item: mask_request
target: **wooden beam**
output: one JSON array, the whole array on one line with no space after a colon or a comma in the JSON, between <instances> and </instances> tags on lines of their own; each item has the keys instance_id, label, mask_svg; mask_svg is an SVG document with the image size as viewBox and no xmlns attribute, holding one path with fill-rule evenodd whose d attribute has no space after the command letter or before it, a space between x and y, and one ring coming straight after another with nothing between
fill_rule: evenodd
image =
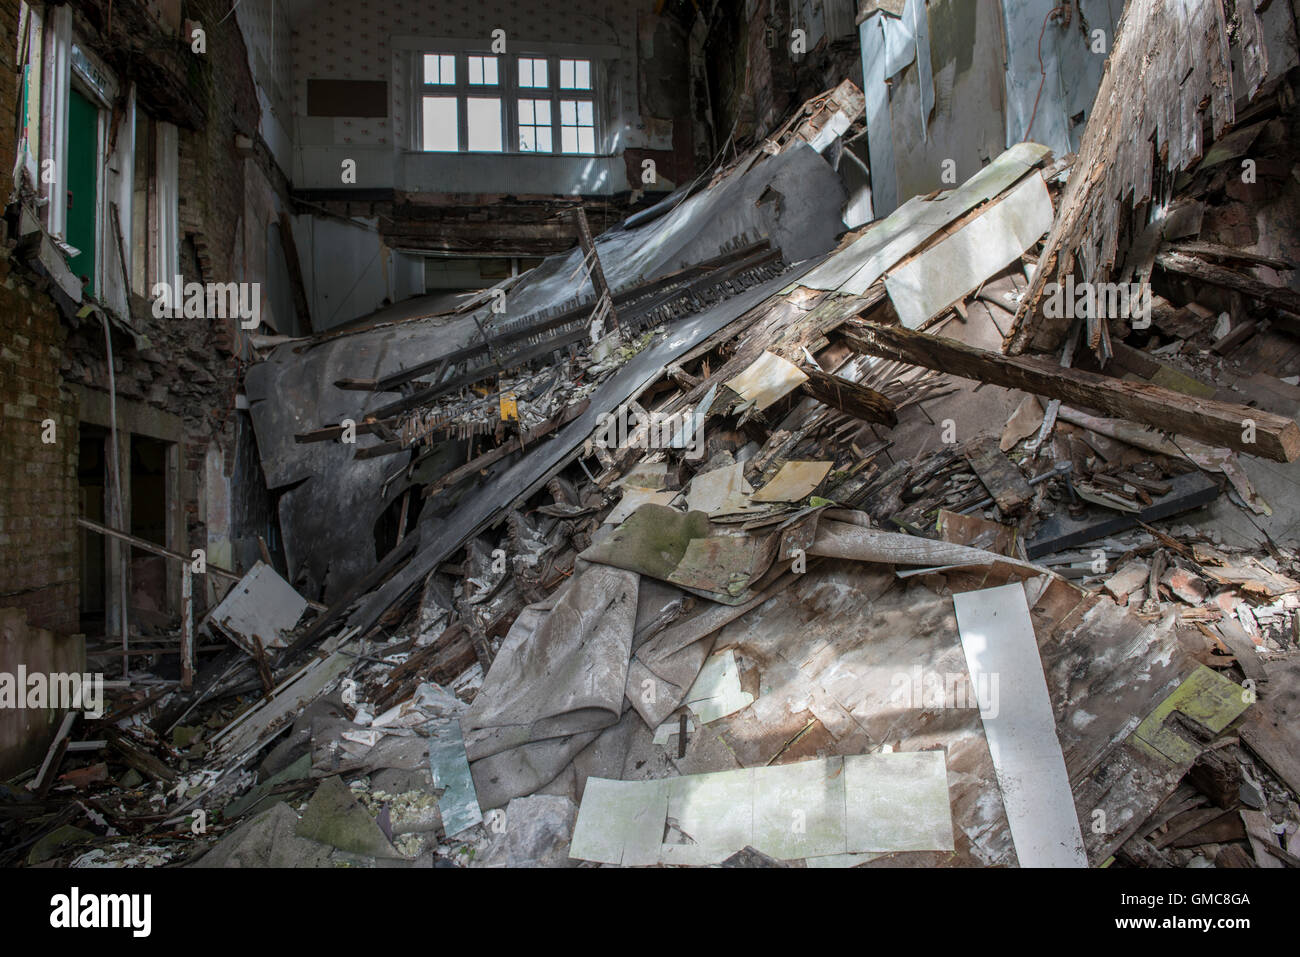
<instances>
[{"instance_id":1,"label":"wooden beam","mask_svg":"<svg viewBox=\"0 0 1300 957\"><path fill-rule=\"evenodd\" d=\"M1025 356L1008 356L976 349L949 339L913 332L899 327L874 325L855 317L844 324L836 333L854 350L1008 388L1019 389L1139 422L1163 430L1272 460L1290 462L1300 456L1300 426L1292 419L1236 404L1195 397L1145 383L1137 383L1057 365L1055 361Z\"/></svg>"},{"instance_id":2,"label":"wooden beam","mask_svg":"<svg viewBox=\"0 0 1300 957\"><path fill-rule=\"evenodd\" d=\"M1261 281L1253 276L1176 251L1163 251L1157 255L1156 263L1162 270L1238 292L1294 316L1300 316L1300 294L1286 287L1278 286Z\"/></svg>"},{"instance_id":3,"label":"wooden beam","mask_svg":"<svg viewBox=\"0 0 1300 957\"><path fill-rule=\"evenodd\" d=\"M817 369L806 364L802 370L809 378L802 386L802 391L822 403L863 421L897 426L896 404L884 395L868 387L844 378Z\"/></svg>"}]
</instances>

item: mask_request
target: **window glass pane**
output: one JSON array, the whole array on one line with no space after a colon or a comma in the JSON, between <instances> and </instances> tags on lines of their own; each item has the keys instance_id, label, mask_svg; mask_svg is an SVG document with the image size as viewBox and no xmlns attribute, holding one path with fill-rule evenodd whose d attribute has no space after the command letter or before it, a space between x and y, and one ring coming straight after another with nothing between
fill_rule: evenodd
<instances>
[{"instance_id":1,"label":"window glass pane","mask_svg":"<svg viewBox=\"0 0 1300 957\"><path fill-rule=\"evenodd\" d=\"M521 152L530 152L535 151L536 147L535 128L531 126L521 126L519 133L519 147Z\"/></svg>"},{"instance_id":2,"label":"window glass pane","mask_svg":"<svg viewBox=\"0 0 1300 957\"><path fill-rule=\"evenodd\" d=\"M536 112L536 123L543 125L549 125L551 122L551 102L548 100L535 100Z\"/></svg>"},{"instance_id":3,"label":"window glass pane","mask_svg":"<svg viewBox=\"0 0 1300 957\"><path fill-rule=\"evenodd\" d=\"M590 60L573 60L561 59L560 64L560 87L564 89L591 89Z\"/></svg>"},{"instance_id":4,"label":"window glass pane","mask_svg":"<svg viewBox=\"0 0 1300 957\"><path fill-rule=\"evenodd\" d=\"M544 88L548 86L547 65L547 60L543 58L536 58L520 57L519 62L519 86L527 88Z\"/></svg>"},{"instance_id":5,"label":"window glass pane","mask_svg":"<svg viewBox=\"0 0 1300 957\"><path fill-rule=\"evenodd\" d=\"M579 101L577 105L578 125L587 126L593 125L593 109L591 101Z\"/></svg>"},{"instance_id":6,"label":"window glass pane","mask_svg":"<svg viewBox=\"0 0 1300 957\"><path fill-rule=\"evenodd\" d=\"M522 99L518 101L519 119L520 125L532 125L534 121L534 111L533 107L534 101L526 99Z\"/></svg>"},{"instance_id":7,"label":"window glass pane","mask_svg":"<svg viewBox=\"0 0 1300 957\"><path fill-rule=\"evenodd\" d=\"M561 137L562 151L568 153L573 153L578 152L577 128L573 127L562 127L561 132Z\"/></svg>"},{"instance_id":8,"label":"window glass pane","mask_svg":"<svg viewBox=\"0 0 1300 957\"><path fill-rule=\"evenodd\" d=\"M594 129L587 127L580 127L578 130L578 142L579 152L591 154L595 152Z\"/></svg>"},{"instance_id":9,"label":"window glass pane","mask_svg":"<svg viewBox=\"0 0 1300 957\"><path fill-rule=\"evenodd\" d=\"M501 101L495 98L481 98L471 97L466 100L467 112L467 148L472 151L501 151L503 147Z\"/></svg>"},{"instance_id":10,"label":"window glass pane","mask_svg":"<svg viewBox=\"0 0 1300 957\"><path fill-rule=\"evenodd\" d=\"M445 85L455 84L455 55L424 54L423 59L423 80L424 84Z\"/></svg>"},{"instance_id":11,"label":"window glass pane","mask_svg":"<svg viewBox=\"0 0 1300 957\"><path fill-rule=\"evenodd\" d=\"M540 152L549 152L553 151L552 130L549 126L537 127L537 150Z\"/></svg>"},{"instance_id":12,"label":"window glass pane","mask_svg":"<svg viewBox=\"0 0 1300 957\"><path fill-rule=\"evenodd\" d=\"M425 96L422 103L423 123L423 149L427 151L455 151L459 149L457 110L457 99L453 97L437 97Z\"/></svg>"},{"instance_id":13,"label":"window glass pane","mask_svg":"<svg viewBox=\"0 0 1300 957\"><path fill-rule=\"evenodd\" d=\"M562 100L560 105L561 107L561 123L564 125L576 125L576 102L571 100Z\"/></svg>"},{"instance_id":14,"label":"window glass pane","mask_svg":"<svg viewBox=\"0 0 1300 957\"><path fill-rule=\"evenodd\" d=\"M469 68L468 78L471 85L496 85L498 81L498 73L497 58L490 56L470 56L468 60Z\"/></svg>"}]
</instances>

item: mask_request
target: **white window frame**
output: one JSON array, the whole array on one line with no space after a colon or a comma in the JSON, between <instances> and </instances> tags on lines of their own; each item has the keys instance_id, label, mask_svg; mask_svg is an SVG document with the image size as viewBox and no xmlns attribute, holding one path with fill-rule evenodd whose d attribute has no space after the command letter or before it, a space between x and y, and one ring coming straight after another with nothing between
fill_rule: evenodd
<instances>
[{"instance_id":1,"label":"white window frame","mask_svg":"<svg viewBox=\"0 0 1300 957\"><path fill-rule=\"evenodd\" d=\"M457 49L430 43L421 46L412 56L414 103L411 122L415 152L434 154L514 155L564 157L587 157L600 155L605 139L599 88L601 60L597 51L585 52L546 53L529 50L494 55L477 49ZM457 107L458 147L455 151L425 149L424 126L424 100L427 96L455 97ZM502 150L470 150L468 137L467 100L475 97L500 99L502 115ZM552 148L548 151L521 150L519 100L550 100ZM562 149L561 99L590 103L592 112L592 150L567 152ZM456 56L455 84L425 84L424 79L424 56ZM588 88L564 88L560 86L560 60L588 61L590 84ZM496 84L469 83L469 66L471 57L495 57L498 64ZM544 87L521 86L519 82L520 60L545 60L548 84Z\"/></svg>"}]
</instances>

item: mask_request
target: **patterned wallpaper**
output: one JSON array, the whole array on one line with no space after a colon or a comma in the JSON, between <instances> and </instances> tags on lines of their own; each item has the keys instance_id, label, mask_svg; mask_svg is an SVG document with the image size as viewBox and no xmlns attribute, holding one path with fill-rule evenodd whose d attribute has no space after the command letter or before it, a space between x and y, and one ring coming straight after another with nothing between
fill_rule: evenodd
<instances>
[{"instance_id":1,"label":"patterned wallpaper","mask_svg":"<svg viewBox=\"0 0 1300 957\"><path fill-rule=\"evenodd\" d=\"M299 0L292 15L293 110L300 119L305 115L307 78L388 79L396 99L393 118L335 118L332 142L405 146L406 84L402 59L394 56L392 36L420 37L483 38L486 50L493 28L506 30L509 51L517 43L586 43L622 46L626 52L605 82L618 94L616 102L621 116L613 118L618 126L636 123L636 56L638 15L654 11L655 0L465 0L314 0Z\"/></svg>"}]
</instances>

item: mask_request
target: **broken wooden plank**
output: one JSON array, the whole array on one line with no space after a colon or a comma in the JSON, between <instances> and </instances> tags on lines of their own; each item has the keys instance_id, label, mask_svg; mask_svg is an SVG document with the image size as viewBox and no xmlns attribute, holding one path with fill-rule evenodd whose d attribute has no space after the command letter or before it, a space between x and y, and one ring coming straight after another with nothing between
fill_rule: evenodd
<instances>
[{"instance_id":1,"label":"broken wooden plank","mask_svg":"<svg viewBox=\"0 0 1300 957\"><path fill-rule=\"evenodd\" d=\"M836 332L852 348L862 353L894 359L942 372L1090 407L1106 413L1275 461L1290 462L1300 456L1300 428L1293 419L1240 405L1190 396L1147 383L1131 382L1073 368L1063 368L1048 360L1024 356L1009 356L977 349L949 339L851 319Z\"/></svg>"},{"instance_id":2,"label":"broken wooden plank","mask_svg":"<svg viewBox=\"0 0 1300 957\"><path fill-rule=\"evenodd\" d=\"M1268 669L1271 679L1268 691L1262 695L1256 707L1243 724L1240 735L1242 743L1295 793L1300 793L1300 737L1297 733L1296 717L1300 712L1300 659L1276 663Z\"/></svg>"},{"instance_id":3,"label":"broken wooden plank","mask_svg":"<svg viewBox=\"0 0 1300 957\"><path fill-rule=\"evenodd\" d=\"M973 441L966 446L964 453L971 467L1003 513L1015 512L1033 497L1033 489L1020 472L1000 450L998 438L986 436Z\"/></svg>"},{"instance_id":4,"label":"broken wooden plank","mask_svg":"<svg viewBox=\"0 0 1300 957\"><path fill-rule=\"evenodd\" d=\"M897 425L896 405L891 399L873 389L839 376L827 373L806 365L802 370L809 378L802 386L802 391L822 403L863 421L884 424L891 426Z\"/></svg>"},{"instance_id":5,"label":"broken wooden plank","mask_svg":"<svg viewBox=\"0 0 1300 957\"><path fill-rule=\"evenodd\" d=\"M42 799L48 792L60 764L68 748L68 739L72 725L75 721L78 713L74 711L67 711L63 718L35 778L26 786Z\"/></svg>"}]
</instances>

